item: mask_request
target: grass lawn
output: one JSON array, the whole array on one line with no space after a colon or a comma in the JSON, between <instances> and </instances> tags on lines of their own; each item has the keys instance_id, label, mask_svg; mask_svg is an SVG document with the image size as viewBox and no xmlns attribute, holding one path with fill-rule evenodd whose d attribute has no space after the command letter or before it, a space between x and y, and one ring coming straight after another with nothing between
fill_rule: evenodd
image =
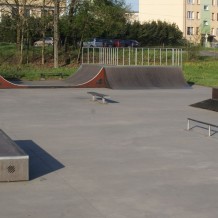
<instances>
[{"instance_id":1,"label":"grass lawn","mask_svg":"<svg viewBox=\"0 0 218 218\"><path fill-rule=\"evenodd\" d=\"M209 61L203 61L189 62L185 62L183 66L183 70L186 81L192 83L199 85L207 86L212 87L218 87L218 61L216 60L210 61L212 60L207 60Z\"/></svg>"},{"instance_id":2,"label":"grass lawn","mask_svg":"<svg viewBox=\"0 0 218 218\"><path fill-rule=\"evenodd\" d=\"M38 65L28 64L30 65L18 66L13 66L8 65L0 66L0 75L6 78L7 79L13 79L32 80L40 80L40 79L45 77L47 79L59 79L60 75L61 73L65 79L66 78L76 72L77 68L78 67L69 67L71 66L55 68L46 66L40 66L42 65L36 66Z\"/></svg>"}]
</instances>

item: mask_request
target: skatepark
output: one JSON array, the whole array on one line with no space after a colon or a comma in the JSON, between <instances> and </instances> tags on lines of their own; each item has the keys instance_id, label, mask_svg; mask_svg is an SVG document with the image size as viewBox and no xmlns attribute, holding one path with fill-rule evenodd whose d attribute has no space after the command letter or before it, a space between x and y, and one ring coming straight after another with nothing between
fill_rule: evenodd
<instances>
[{"instance_id":1,"label":"skatepark","mask_svg":"<svg viewBox=\"0 0 218 218\"><path fill-rule=\"evenodd\" d=\"M191 88L179 89L151 89L125 90L102 88L52 89L0 89L1 97L0 109L1 113L0 123L1 129L7 133L15 143L21 147L30 157L29 174L30 172L30 181L10 182L0 182L1 201L0 208L2 217L18 218L31 217L35 218L39 217L56 218L62 217L89 218L182 218L186 217L199 218L214 218L218 216L217 208L218 196L218 161L217 157L218 149L217 143L218 136L216 132L209 138L205 126L197 125L187 132L187 118L190 117L194 119L217 124L217 112L196 108L188 105L211 98L211 88L196 86ZM98 101L93 101L87 92L95 91L111 96L106 105Z\"/></svg>"}]
</instances>

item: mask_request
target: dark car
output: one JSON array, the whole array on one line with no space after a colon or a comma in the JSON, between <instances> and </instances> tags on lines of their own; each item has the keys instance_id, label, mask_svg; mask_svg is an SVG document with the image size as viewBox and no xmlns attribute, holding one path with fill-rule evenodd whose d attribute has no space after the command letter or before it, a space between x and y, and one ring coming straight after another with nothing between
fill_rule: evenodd
<instances>
[{"instance_id":1,"label":"dark car","mask_svg":"<svg viewBox=\"0 0 218 218\"><path fill-rule=\"evenodd\" d=\"M114 41L111 39L104 39L103 43L103 47L113 47L114 45Z\"/></svg>"},{"instance_id":2,"label":"dark car","mask_svg":"<svg viewBox=\"0 0 218 218\"><path fill-rule=\"evenodd\" d=\"M125 40L126 47L138 47L139 46L139 42L135 40Z\"/></svg>"}]
</instances>

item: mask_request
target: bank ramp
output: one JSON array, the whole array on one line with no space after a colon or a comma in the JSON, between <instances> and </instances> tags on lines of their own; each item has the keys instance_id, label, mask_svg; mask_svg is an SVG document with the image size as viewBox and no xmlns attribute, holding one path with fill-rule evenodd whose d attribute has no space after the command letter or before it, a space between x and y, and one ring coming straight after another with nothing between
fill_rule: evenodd
<instances>
[{"instance_id":1,"label":"bank ramp","mask_svg":"<svg viewBox=\"0 0 218 218\"><path fill-rule=\"evenodd\" d=\"M184 78L182 70L180 67L158 66L105 66L106 78L110 88L115 89L153 89L157 88L162 89L181 88L185 88L189 87Z\"/></svg>"},{"instance_id":2,"label":"bank ramp","mask_svg":"<svg viewBox=\"0 0 218 218\"><path fill-rule=\"evenodd\" d=\"M156 89L154 88L163 89L176 89L185 88L189 87L185 80L183 76L182 69L179 67L157 66L106 66L95 64L84 64L80 66L77 72L65 80L55 81L48 80L44 81L8 81L1 77L0 78L0 88L100 88L123 89Z\"/></svg>"}]
</instances>

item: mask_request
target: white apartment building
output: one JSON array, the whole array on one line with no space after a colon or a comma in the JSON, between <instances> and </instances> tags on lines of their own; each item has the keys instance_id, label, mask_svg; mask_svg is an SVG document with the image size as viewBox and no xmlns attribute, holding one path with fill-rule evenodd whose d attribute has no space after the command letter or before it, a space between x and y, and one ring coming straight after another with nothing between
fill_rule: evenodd
<instances>
[{"instance_id":1,"label":"white apartment building","mask_svg":"<svg viewBox=\"0 0 218 218\"><path fill-rule=\"evenodd\" d=\"M155 20L155 21L159 20L177 24L179 28L183 33L184 37L189 40L195 42L200 42L201 40L218 41L218 0L155 0L139 0L139 20L141 23Z\"/></svg>"}]
</instances>

